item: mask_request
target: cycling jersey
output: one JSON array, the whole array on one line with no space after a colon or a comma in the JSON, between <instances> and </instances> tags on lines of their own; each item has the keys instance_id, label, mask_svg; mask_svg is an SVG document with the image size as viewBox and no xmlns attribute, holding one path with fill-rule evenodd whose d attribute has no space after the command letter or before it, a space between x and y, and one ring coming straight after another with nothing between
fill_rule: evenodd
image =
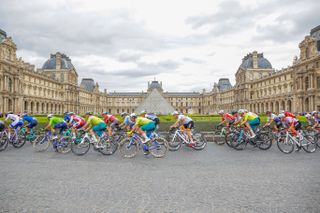
<instances>
[{"instance_id":1,"label":"cycling jersey","mask_svg":"<svg viewBox=\"0 0 320 213\"><path fill-rule=\"evenodd\" d=\"M136 126L141 127L142 126L150 123L154 121L151 120L143 117L138 117L137 119L136 117L135 125L138 125Z\"/></svg>"},{"instance_id":2,"label":"cycling jersey","mask_svg":"<svg viewBox=\"0 0 320 213\"><path fill-rule=\"evenodd\" d=\"M5 126L4 122L0 120L0 132L2 132L4 130Z\"/></svg>"},{"instance_id":3,"label":"cycling jersey","mask_svg":"<svg viewBox=\"0 0 320 213\"><path fill-rule=\"evenodd\" d=\"M285 124L290 125L295 124L299 121L295 118L291 117L285 117L284 122Z\"/></svg>"},{"instance_id":4,"label":"cycling jersey","mask_svg":"<svg viewBox=\"0 0 320 213\"><path fill-rule=\"evenodd\" d=\"M124 121L123 121L125 125L130 127L131 129L132 127L135 123L136 122L132 122L129 115L127 115L124 119Z\"/></svg>"},{"instance_id":5,"label":"cycling jersey","mask_svg":"<svg viewBox=\"0 0 320 213\"><path fill-rule=\"evenodd\" d=\"M181 115L178 116L178 121L181 122L183 121L181 120L185 120L183 122L183 124L187 124L191 121L193 120L189 117L184 115L179 114Z\"/></svg>"},{"instance_id":6,"label":"cycling jersey","mask_svg":"<svg viewBox=\"0 0 320 213\"><path fill-rule=\"evenodd\" d=\"M228 113L224 113L222 117L222 122L226 120L227 121L230 123L233 123L234 122L236 118L230 114Z\"/></svg>"},{"instance_id":7,"label":"cycling jersey","mask_svg":"<svg viewBox=\"0 0 320 213\"><path fill-rule=\"evenodd\" d=\"M86 123L84 119L85 118L80 117L82 116L78 116L74 115L76 116L71 116L70 121L71 125L78 129L82 127Z\"/></svg>"},{"instance_id":8,"label":"cycling jersey","mask_svg":"<svg viewBox=\"0 0 320 213\"><path fill-rule=\"evenodd\" d=\"M63 119L65 121L68 123L69 123L71 118L70 117L69 115L65 115Z\"/></svg>"},{"instance_id":9,"label":"cycling jersey","mask_svg":"<svg viewBox=\"0 0 320 213\"><path fill-rule=\"evenodd\" d=\"M35 127L38 123L37 119L31 116L26 115L24 116L23 117L23 123L24 121L28 122L28 125L25 127L31 128Z\"/></svg>"},{"instance_id":10,"label":"cycling jersey","mask_svg":"<svg viewBox=\"0 0 320 213\"><path fill-rule=\"evenodd\" d=\"M49 121L49 125L53 128L61 128L56 126L58 124L65 123L64 119L57 117L51 117Z\"/></svg>"},{"instance_id":11,"label":"cycling jersey","mask_svg":"<svg viewBox=\"0 0 320 213\"><path fill-rule=\"evenodd\" d=\"M289 112L284 112L285 117L290 117L295 118L294 114L293 114Z\"/></svg>"},{"instance_id":12,"label":"cycling jersey","mask_svg":"<svg viewBox=\"0 0 320 213\"><path fill-rule=\"evenodd\" d=\"M103 120L95 116L90 116L87 121L87 123L89 123L91 127L95 126L101 123L101 122L105 122Z\"/></svg>"},{"instance_id":13,"label":"cycling jersey","mask_svg":"<svg viewBox=\"0 0 320 213\"><path fill-rule=\"evenodd\" d=\"M104 114L103 119L106 124L109 122L112 123L116 121L118 121L118 120L114 115L108 114L106 115L105 116Z\"/></svg>"},{"instance_id":14,"label":"cycling jersey","mask_svg":"<svg viewBox=\"0 0 320 213\"><path fill-rule=\"evenodd\" d=\"M251 121L257 118L258 118L258 114L257 116L255 113L249 112L247 113L245 113L242 119L244 121Z\"/></svg>"},{"instance_id":15,"label":"cycling jersey","mask_svg":"<svg viewBox=\"0 0 320 213\"><path fill-rule=\"evenodd\" d=\"M267 118L267 122L270 122L274 120L277 116L275 114L271 113Z\"/></svg>"},{"instance_id":16,"label":"cycling jersey","mask_svg":"<svg viewBox=\"0 0 320 213\"><path fill-rule=\"evenodd\" d=\"M16 129L21 126L23 125L23 121L21 120L20 119L18 115L12 114L8 114L7 118L4 120L6 121L10 119L12 122L10 125L11 128Z\"/></svg>"}]
</instances>

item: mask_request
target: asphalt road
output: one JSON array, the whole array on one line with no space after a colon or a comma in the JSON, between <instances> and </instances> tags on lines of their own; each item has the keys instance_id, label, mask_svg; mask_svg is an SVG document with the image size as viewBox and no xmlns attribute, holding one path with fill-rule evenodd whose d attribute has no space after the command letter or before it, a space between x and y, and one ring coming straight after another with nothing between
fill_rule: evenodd
<instances>
[{"instance_id":1,"label":"asphalt road","mask_svg":"<svg viewBox=\"0 0 320 213\"><path fill-rule=\"evenodd\" d=\"M302 151L288 155L281 153L275 145L269 151L263 151L250 147L243 151L232 150L226 146L219 146L211 142L204 151L195 151L185 147L176 152L169 152L164 159L155 159L151 156L144 157L141 151L135 159L122 159L118 152L111 156L104 156L92 150L85 156L76 156L71 153L65 155L53 152L51 149L43 153L35 153L30 145L26 145L20 149L16 149L9 145L6 151L0 153L0 212L289 212L320 212L320 150L313 154L309 154Z\"/></svg>"}]
</instances>

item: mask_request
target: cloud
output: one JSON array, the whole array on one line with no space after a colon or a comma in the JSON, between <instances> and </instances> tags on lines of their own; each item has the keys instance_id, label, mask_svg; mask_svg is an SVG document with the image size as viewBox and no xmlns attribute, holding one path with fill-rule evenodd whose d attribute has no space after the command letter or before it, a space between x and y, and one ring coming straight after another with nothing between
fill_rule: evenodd
<instances>
[{"instance_id":1,"label":"cloud","mask_svg":"<svg viewBox=\"0 0 320 213\"><path fill-rule=\"evenodd\" d=\"M195 58L184 57L182 60L186 62L188 62L196 64L203 64L207 63L203 60Z\"/></svg>"}]
</instances>

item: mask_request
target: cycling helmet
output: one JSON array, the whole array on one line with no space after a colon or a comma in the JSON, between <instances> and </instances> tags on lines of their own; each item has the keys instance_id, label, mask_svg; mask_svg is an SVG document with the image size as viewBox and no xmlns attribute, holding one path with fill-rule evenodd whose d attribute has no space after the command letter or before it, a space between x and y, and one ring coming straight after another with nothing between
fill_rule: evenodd
<instances>
[{"instance_id":1,"label":"cycling helmet","mask_svg":"<svg viewBox=\"0 0 320 213\"><path fill-rule=\"evenodd\" d=\"M285 114L284 113L280 113L278 116L278 117L283 118L285 117Z\"/></svg>"},{"instance_id":2,"label":"cycling helmet","mask_svg":"<svg viewBox=\"0 0 320 213\"><path fill-rule=\"evenodd\" d=\"M84 114L88 115L92 115L92 112L87 112Z\"/></svg>"},{"instance_id":3,"label":"cycling helmet","mask_svg":"<svg viewBox=\"0 0 320 213\"><path fill-rule=\"evenodd\" d=\"M148 113L145 111L147 110L142 110L140 113L140 115Z\"/></svg>"},{"instance_id":4,"label":"cycling helmet","mask_svg":"<svg viewBox=\"0 0 320 213\"><path fill-rule=\"evenodd\" d=\"M244 109L244 112L247 113L249 111L246 109Z\"/></svg>"},{"instance_id":5,"label":"cycling helmet","mask_svg":"<svg viewBox=\"0 0 320 213\"><path fill-rule=\"evenodd\" d=\"M68 115L75 115L75 113L73 112L69 112Z\"/></svg>"},{"instance_id":6,"label":"cycling helmet","mask_svg":"<svg viewBox=\"0 0 320 213\"><path fill-rule=\"evenodd\" d=\"M48 119L53 117L53 115L52 114L48 114L47 117Z\"/></svg>"},{"instance_id":7,"label":"cycling helmet","mask_svg":"<svg viewBox=\"0 0 320 213\"><path fill-rule=\"evenodd\" d=\"M5 116L8 116L10 114L14 114L12 113L14 112L10 111L6 113L5 112Z\"/></svg>"},{"instance_id":8,"label":"cycling helmet","mask_svg":"<svg viewBox=\"0 0 320 213\"><path fill-rule=\"evenodd\" d=\"M137 117L136 113L133 113L129 116L131 117L135 117L136 118Z\"/></svg>"},{"instance_id":9,"label":"cycling helmet","mask_svg":"<svg viewBox=\"0 0 320 213\"><path fill-rule=\"evenodd\" d=\"M128 113L124 112L122 112L121 115L123 117L128 115Z\"/></svg>"},{"instance_id":10,"label":"cycling helmet","mask_svg":"<svg viewBox=\"0 0 320 213\"><path fill-rule=\"evenodd\" d=\"M318 114L318 111L313 111L311 114L313 115Z\"/></svg>"},{"instance_id":11,"label":"cycling helmet","mask_svg":"<svg viewBox=\"0 0 320 213\"><path fill-rule=\"evenodd\" d=\"M67 110L65 113L64 111L64 115L67 115L68 114Z\"/></svg>"},{"instance_id":12,"label":"cycling helmet","mask_svg":"<svg viewBox=\"0 0 320 213\"><path fill-rule=\"evenodd\" d=\"M179 112L177 111L175 111L171 114L174 115L179 115Z\"/></svg>"},{"instance_id":13,"label":"cycling helmet","mask_svg":"<svg viewBox=\"0 0 320 213\"><path fill-rule=\"evenodd\" d=\"M268 110L267 109L266 114L271 113L271 112L272 111Z\"/></svg>"},{"instance_id":14,"label":"cycling helmet","mask_svg":"<svg viewBox=\"0 0 320 213\"><path fill-rule=\"evenodd\" d=\"M103 112L102 115L106 115L110 113L107 112Z\"/></svg>"},{"instance_id":15,"label":"cycling helmet","mask_svg":"<svg viewBox=\"0 0 320 213\"><path fill-rule=\"evenodd\" d=\"M233 115L237 114L239 112L236 110L232 110L231 113Z\"/></svg>"},{"instance_id":16,"label":"cycling helmet","mask_svg":"<svg viewBox=\"0 0 320 213\"><path fill-rule=\"evenodd\" d=\"M217 113L220 114L224 114L224 110L221 110Z\"/></svg>"},{"instance_id":17,"label":"cycling helmet","mask_svg":"<svg viewBox=\"0 0 320 213\"><path fill-rule=\"evenodd\" d=\"M312 115L310 114L306 114L305 117L308 118L312 117Z\"/></svg>"},{"instance_id":18,"label":"cycling helmet","mask_svg":"<svg viewBox=\"0 0 320 213\"><path fill-rule=\"evenodd\" d=\"M25 113L22 114L22 117L29 115L25 112Z\"/></svg>"},{"instance_id":19,"label":"cycling helmet","mask_svg":"<svg viewBox=\"0 0 320 213\"><path fill-rule=\"evenodd\" d=\"M240 109L239 108L238 113L245 113L245 110L244 109Z\"/></svg>"}]
</instances>

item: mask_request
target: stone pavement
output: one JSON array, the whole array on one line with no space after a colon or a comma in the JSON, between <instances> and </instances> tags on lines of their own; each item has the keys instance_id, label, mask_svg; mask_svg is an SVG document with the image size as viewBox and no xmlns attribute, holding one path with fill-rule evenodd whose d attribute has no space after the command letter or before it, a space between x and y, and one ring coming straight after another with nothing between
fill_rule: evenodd
<instances>
[{"instance_id":1,"label":"stone pavement","mask_svg":"<svg viewBox=\"0 0 320 213\"><path fill-rule=\"evenodd\" d=\"M151 156L144 157L141 151L135 159L122 159L118 152L111 156L104 156L92 150L85 156L76 156L71 153L65 155L53 152L51 149L43 153L35 153L30 145L26 145L20 149L14 149L10 144L6 151L0 153L0 212L291 212L320 212L320 150L313 154L309 154L302 151L288 155L281 153L275 145L268 152L249 147L243 151L232 150L226 146L219 146L210 142L204 151L197 152L185 147L176 152L169 152L164 159L155 159Z\"/></svg>"}]
</instances>

